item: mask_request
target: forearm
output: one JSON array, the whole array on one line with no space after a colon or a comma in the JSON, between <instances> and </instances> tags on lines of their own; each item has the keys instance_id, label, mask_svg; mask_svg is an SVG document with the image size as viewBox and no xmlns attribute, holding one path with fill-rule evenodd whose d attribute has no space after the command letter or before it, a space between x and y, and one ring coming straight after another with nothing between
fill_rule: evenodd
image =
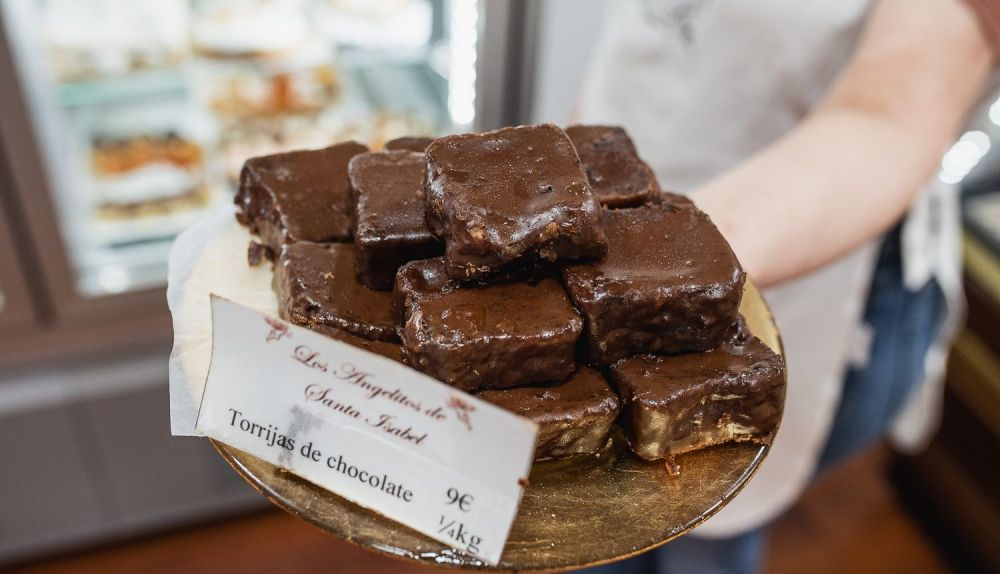
<instances>
[{"instance_id":1,"label":"forearm","mask_svg":"<svg viewBox=\"0 0 1000 574\"><path fill-rule=\"evenodd\" d=\"M941 156L913 145L906 133L872 116L831 109L814 114L791 133L736 168L698 189L693 196L697 204L708 213L727 237L745 268L760 285L769 285L804 274L831 261L891 226L904 212L915 192L929 179Z\"/></svg>"},{"instance_id":2,"label":"forearm","mask_svg":"<svg viewBox=\"0 0 1000 574\"><path fill-rule=\"evenodd\" d=\"M941 155L955 137L988 72L991 58L982 38L947 44L950 53L927 53L927 45L907 46L907 37L916 42L924 33L920 28L934 23L911 18L890 42L877 38L864 40L856 56L842 74L824 102L797 128L737 167L696 190L693 197L727 236L748 272L761 285L772 284L807 273L839 257L890 227L904 213L914 196L938 169ZM926 14L923 20L953 18L942 34L948 38L977 30L971 15L961 6L950 12ZM897 14L875 14L868 35L887 32L885 19L897 25ZM885 2L892 9L899 9L900 2ZM878 46L866 48L865 43L879 42Z\"/></svg>"}]
</instances>

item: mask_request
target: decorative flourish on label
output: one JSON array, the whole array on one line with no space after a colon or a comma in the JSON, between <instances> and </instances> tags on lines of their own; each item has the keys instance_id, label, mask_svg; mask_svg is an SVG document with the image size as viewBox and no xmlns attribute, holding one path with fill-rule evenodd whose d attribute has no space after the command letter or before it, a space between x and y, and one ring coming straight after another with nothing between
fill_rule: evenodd
<instances>
[{"instance_id":1,"label":"decorative flourish on label","mask_svg":"<svg viewBox=\"0 0 1000 574\"><path fill-rule=\"evenodd\" d=\"M447 407L455 411L456 417L466 426L469 431L473 430L469 413L475 411L475 407L465 401L457 395L451 395L447 402Z\"/></svg>"},{"instance_id":2,"label":"decorative flourish on label","mask_svg":"<svg viewBox=\"0 0 1000 574\"><path fill-rule=\"evenodd\" d=\"M265 322L269 325L270 330L266 338L266 342L274 342L282 340L285 337L291 338L292 336L286 324L274 320L268 317L264 317Z\"/></svg>"}]
</instances>

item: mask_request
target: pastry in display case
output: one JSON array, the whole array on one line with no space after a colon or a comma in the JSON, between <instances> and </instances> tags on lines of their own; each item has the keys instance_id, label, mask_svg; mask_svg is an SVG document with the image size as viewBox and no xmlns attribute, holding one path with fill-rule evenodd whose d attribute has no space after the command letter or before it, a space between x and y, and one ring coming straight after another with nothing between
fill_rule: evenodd
<instances>
[{"instance_id":1,"label":"pastry in display case","mask_svg":"<svg viewBox=\"0 0 1000 574\"><path fill-rule=\"evenodd\" d=\"M203 1L195 4L192 32L193 50L196 56L192 69L195 100L213 117L219 132L219 152L224 168L226 186L235 188L243 160L249 157L302 148L323 148L336 141L357 140L379 149L386 142L399 136L430 134L439 130L439 114L421 111L421 107L441 107L436 102L414 104L409 97L404 105L389 101L388 93L400 91L401 80L397 77L384 78L381 73L366 72L353 55L344 63L338 48L342 43L337 35L306 18L310 12L302 2L246 1ZM430 6L420 2L391 2L335 7L340 13L361 14L376 27L387 14L396 14L396 8L418 5L420 12L429 12ZM313 8L321 15L334 6L321 3ZM426 30L419 40L422 46L429 41L429 15ZM375 36L393 35L381 27Z\"/></svg>"},{"instance_id":2,"label":"pastry in display case","mask_svg":"<svg viewBox=\"0 0 1000 574\"><path fill-rule=\"evenodd\" d=\"M91 144L91 165L98 193L97 217L104 219L125 219L153 215L167 214L187 208L203 205L209 194L200 177L203 159L201 146L171 131L161 134L144 134L128 137L96 136Z\"/></svg>"},{"instance_id":3,"label":"pastry in display case","mask_svg":"<svg viewBox=\"0 0 1000 574\"><path fill-rule=\"evenodd\" d=\"M225 118L240 118L293 113L304 114L316 113L336 101L338 93L337 71L330 63L318 63L300 70L274 69L261 71L255 66L234 66L230 61L220 67L214 66L208 74L210 86L205 86L210 92L208 104L212 111Z\"/></svg>"},{"instance_id":4,"label":"pastry in display case","mask_svg":"<svg viewBox=\"0 0 1000 574\"><path fill-rule=\"evenodd\" d=\"M336 141L354 139L378 148L391 139L406 135L428 135L440 131L445 120L442 98L413 88L432 84L424 74L431 69L419 59L429 57L431 6L421 1L370 3L329 3L216 1L195 3L191 42L196 56L193 69L196 100L215 117L220 133L220 149L229 186L234 186L241 162L247 157L301 148L322 148ZM377 56L364 55L356 44L323 24L331 20L345 24L356 18L363 19L372 38L400 38L391 22L416 10L421 18L407 18L408 28L423 30L413 43L422 47L416 60L399 45ZM340 48L355 46L343 54Z\"/></svg>"},{"instance_id":5,"label":"pastry in display case","mask_svg":"<svg viewBox=\"0 0 1000 574\"><path fill-rule=\"evenodd\" d=\"M191 29L192 47L195 57L191 72L194 99L212 119L219 133L219 152L227 186L234 189L242 161L249 156L273 153L293 148L325 147L332 140L353 138L357 132L351 125L329 120L329 110L341 103L341 82L333 47L319 39L309 25L303 2L213 1L195 2ZM368 110L361 108L361 118Z\"/></svg>"},{"instance_id":6,"label":"pastry in display case","mask_svg":"<svg viewBox=\"0 0 1000 574\"><path fill-rule=\"evenodd\" d=\"M378 2L362 0L320 0L315 3L317 26L325 36L340 45L369 49L422 49L431 41L432 32L433 10L428 0L385 0Z\"/></svg>"},{"instance_id":7,"label":"pastry in display case","mask_svg":"<svg viewBox=\"0 0 1000 574\"><path fill-rule=\"evenodd\" d=\"M90 242L108 245L171 237L201 215L218 197L218 191L211 187L207 162L212 142L210 126L184 102L169 100L152 104L83 111L75 125L82 152L78 154L84 200L90 211Z\"/></svg>"},{"instance_id":8,"label":"pastry in display case","mask_svg":"<svg viewBox=\"0 0 1000 574\"><path fill-rule=\"evenodd\" d=\"M338 95L338 73L335 63L335 52L311 35L300 12L265 10L254 8L244 12L216 11L196 17L192 32L193 48L197 58L195 86L208 107L223 118L238 118L293 113L315 113L336 102Z\"/></svg>"},{"instance_id":9,"label":"pastry in display case","mask_svg":"<svg viewBox=\"0 0 1000 574\"><path fill-rule=\"evenodd\" d=\"M64 83L94 80L122 76L137 72L174 69L183 63L188 55L188 3L175 0L145 0L138 2L127 0L43 0L42 24L50 67L57 81Z\"/></svg>"}]
</instances>

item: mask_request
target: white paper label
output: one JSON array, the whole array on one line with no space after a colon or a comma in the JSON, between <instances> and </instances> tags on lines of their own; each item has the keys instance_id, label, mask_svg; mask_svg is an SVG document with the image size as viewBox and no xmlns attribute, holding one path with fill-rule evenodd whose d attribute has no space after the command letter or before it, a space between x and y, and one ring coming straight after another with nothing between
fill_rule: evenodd
<instances>
[{"instance_id":1,"label":"white paper label","mask_svg":"<svg viewBox=\"0 0 1000 574\"><path fill-rule=\"evenodd\" d=\"M516 513L531 464L537 428L536 424L441 383L399 363L262 314L222 298L212 296L213 356L197 420L199 432L281 467L331 491L491 564L497 564Z\"/></svg>"}]
</instances>

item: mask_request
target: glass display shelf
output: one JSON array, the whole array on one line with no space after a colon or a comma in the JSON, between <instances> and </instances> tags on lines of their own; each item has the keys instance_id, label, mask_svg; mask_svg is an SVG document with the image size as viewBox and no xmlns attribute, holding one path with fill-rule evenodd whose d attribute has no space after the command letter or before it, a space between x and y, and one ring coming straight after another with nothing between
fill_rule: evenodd
<instances>
[{"instance_id":1,"label":"glass display shelf","mask_svg":"<svg viewBox=\"0 0 1000 574\"><path fill-rule=\"evenodd\" d=\"M185 69L177 68L133 72L126 75L69 82L57 84L56 88L57 100L60 106L65 107L112 105L119 103L126 103L152 96L159 96L172 94L178 97L183 97L187 90L187 81Z\"/></svg>"}]
</instances>

